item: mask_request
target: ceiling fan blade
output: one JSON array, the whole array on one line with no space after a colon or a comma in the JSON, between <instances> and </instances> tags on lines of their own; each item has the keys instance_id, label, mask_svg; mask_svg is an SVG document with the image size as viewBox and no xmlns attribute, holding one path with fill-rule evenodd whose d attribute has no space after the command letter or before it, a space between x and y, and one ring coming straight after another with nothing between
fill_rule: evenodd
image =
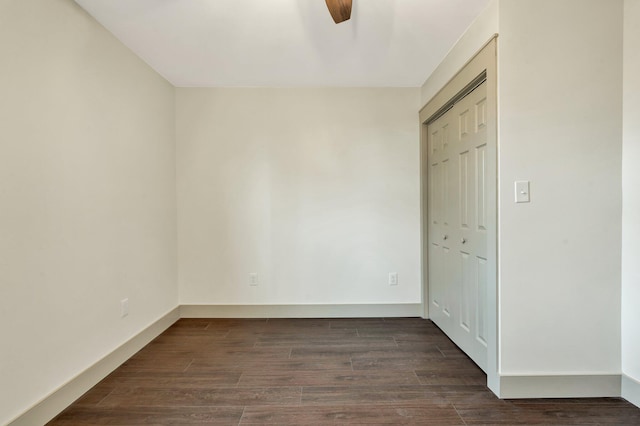
<instances>
[{"instance_id":1,"label":"ceiling fan blade","mask_svg":"<svg viewBox=\"0 0 640 426\"><path fill-rule=\"evenodd\" d=\"M333 19L336 24L337 24L350 19L352 7L352 0L325 0L328 8Z\"/></svg>"}]
</instances>

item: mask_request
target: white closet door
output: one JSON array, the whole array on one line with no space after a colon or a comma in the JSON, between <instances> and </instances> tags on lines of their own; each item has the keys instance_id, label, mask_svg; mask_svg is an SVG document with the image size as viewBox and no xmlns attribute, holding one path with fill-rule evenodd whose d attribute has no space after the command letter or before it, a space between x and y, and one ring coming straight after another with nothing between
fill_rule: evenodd
<instances>
[{"instance_id":1,"label":"white closet door","mask_svg":"<svg viewBox=\"0 0 640 426\"><path fill-rule=\"evenodd\" d=\"M429 298L431 319L485 371L487 364L487 232L496 232L488 229L488 215L495 214L495 208L487 205L486 198L489 172L487 168L486 105L486 83L482 83L444 114L428 126L429 171L428 178L430 195L428 211L429 229Z\"/></svg>"}]
</instances>

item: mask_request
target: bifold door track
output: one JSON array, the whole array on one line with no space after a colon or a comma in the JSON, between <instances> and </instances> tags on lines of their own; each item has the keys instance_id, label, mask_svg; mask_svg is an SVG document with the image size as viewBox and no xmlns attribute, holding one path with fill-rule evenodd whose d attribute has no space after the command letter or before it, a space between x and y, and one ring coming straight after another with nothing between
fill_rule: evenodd
<instances>
[{"instance_id":1,"label":"bifold door track","mask_svg":"<svg viewBox=\"0 0 640 426\"><path fill-rule=\"evenodd\" d=\"M429 124L441 117L443 115L452 108L455 104L459 102L479 86L487 80L486 70L473 80L467 85L459 92L448 102L439 109L427 120L425 124Z\"/></svg>"}]
</instances>

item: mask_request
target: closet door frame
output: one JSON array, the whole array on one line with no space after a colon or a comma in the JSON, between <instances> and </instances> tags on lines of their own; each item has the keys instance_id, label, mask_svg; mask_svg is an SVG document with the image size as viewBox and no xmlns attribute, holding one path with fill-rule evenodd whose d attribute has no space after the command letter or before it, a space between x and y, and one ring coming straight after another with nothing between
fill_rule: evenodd
<instances>
[{"instance_id":1,"label":"closet door frame","mask_svg":"<svg viewBox=\"0 0 640 426\"><path fill-rule=\"evenodd\" d=\"M487 203L494 207L495 214L488 218L489 231L487 235L487 252L491 254L487 262L488 273L487 280L487 324L488 328L487 341L487 385L496 395L500 394L499 383L499 347L498 320L499 316L497 263L498 255L498 183L497 178L498 174L497 93L497 35L494 35L439 92L435 94L419 112L420 132L421 205L422 287L422 302L425 318L429 318L428 247L429 241L428 228L428 203L429 199L428 164L427 125L440 116L456 101L457 97L469 91L469 86L477 83L479 77L485 74L487 87L487 153L489 165L493 171L487 193Z\"/></svg>"}]
</instances>

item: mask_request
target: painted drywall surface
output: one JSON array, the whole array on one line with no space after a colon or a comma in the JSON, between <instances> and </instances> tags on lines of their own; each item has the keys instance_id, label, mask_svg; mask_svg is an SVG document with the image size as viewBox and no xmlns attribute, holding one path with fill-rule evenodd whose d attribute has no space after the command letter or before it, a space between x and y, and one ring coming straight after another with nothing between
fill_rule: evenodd
<instances>
[{"instance_id":1,"label":"painted drywall surface","mask_svg":"<svg viewBox=\"0 0 640 426\"><path fill-rule=\"evenodd\" d=\"M449 51L447 55L421 87L421 106L424 106L439 90L443 88L446 84L484 45L494 34L498 33L498 0L492 0L478 17L474 21L456 43L454 47Z\"/></svg>"},{"instance_id":2,"label":"painted drywall surface","mask_svg":"<svg viewBox=\"0 0 640 426\"><path fill-rule=\"evenodd\" d=\"M174 89L124 47L73 2L58 0L1 1L0 6L0 334L0 424L6 423L177 305L176 265ZM130 316L120 319L120 300L129 297Z\"/></svg>"},{"instance_id":3,"label":"painted drywall surface","mask_svg":"<svg viewBox=\"0 0 640 426\"><path fill-rule=\"evenodd\" d=\"M417 116L420 89L258 89L185 89L176 89L180 301L186 304L308 304L419 303L421 299L420 280L419 152ZM388 284L388 272L398 272L398 286ZM249 286L249 273L258 273L258 286Z\"/></svg>"},{"instance_id":4,"label":"painted drywall surface","mask_svg":"<svg viewBox=\"0 0 640 426\"><path fill-rule=\"evenodd\" d=\"M624 94L623 143L623 203L622 246L622 372L640 383L640 310L637 305L640 300L640 231L640 161L640 100L638 96L640 92L640 30L640 0L625 0L624 19Z\"/></svg>"},{"instance_id":5,"label":"painted drywall surface","mask_svg":"<svg viewBox=\"0 0 640 426\"><path fill-rule=\"evenodd\" d=\"M501 374L513 375L620 373L620 278L621 244L622 1L598 0L511 0L500 2L499 95L500 114L499 131L499 186L500 190L499 251ZM516 180L531 180L531 203L515 205L513 185Z\"/></svg>"}]
</instances>

